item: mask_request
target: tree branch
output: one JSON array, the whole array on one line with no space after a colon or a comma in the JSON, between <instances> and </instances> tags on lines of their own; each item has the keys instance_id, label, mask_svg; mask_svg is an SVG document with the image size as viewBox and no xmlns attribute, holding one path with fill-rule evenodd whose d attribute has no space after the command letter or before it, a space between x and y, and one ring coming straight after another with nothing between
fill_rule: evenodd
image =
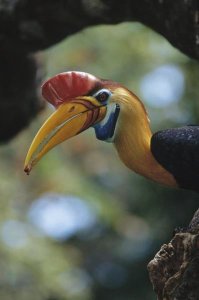
<instances>
[{"instance_id":1,"label":"tree branch","mask_svg":"<svg viewBox=\"0 0 199 300\"><path fill-rule=\"evenodd\" d=\"M98 24L114 24L126 21L138 21L150 27L161 34L177 48L190 57L199 60L199 7L198 0L141 0L137 1L127 0L119 1L121 0L59 0L55 1L51 0L1 0L0 5L0 34L1 46L0 55L1 75L2 80L0 84L0 108L6 113L12 107L12 115L9 119L1 120L1 124L4 128L4 132L0 131L0 141L4 141L10 138L15 134L33 118L41 107L35 93L36 69L32 59L30 59L29 54L46 48L60 41L66 37L86 27ZM20 76L16 77L13 86L12 73L19 71L26 75L29 80L27 86L23 84ZM24 120L16 121L23 115ZM21 64L18 70L18 58ZM5 85L10 87L5 91ZM24 115L24 102L26 107ZM16 100L23 97L21 101ZM5 73L10 75L4 76Z\"/></svg>"}]
</instances>

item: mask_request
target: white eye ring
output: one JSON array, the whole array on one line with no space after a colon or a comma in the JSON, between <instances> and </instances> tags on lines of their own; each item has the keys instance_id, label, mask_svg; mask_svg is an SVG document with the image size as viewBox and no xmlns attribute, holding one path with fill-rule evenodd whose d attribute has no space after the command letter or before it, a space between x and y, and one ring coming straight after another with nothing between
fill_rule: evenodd
<instances>
[{"instance_id":1,"label":"white eye ring","mask_svg":"<svg viewBox=\"0 0 199 300\"><path fill-rule=\"evenodd\" d=\"M106 102L107 102L107 101L111 95L111 92L109 90L105 89L102 89L100 90L92 96L95 97L98 101L103 103Z\"/></svg>"}]
</instances>

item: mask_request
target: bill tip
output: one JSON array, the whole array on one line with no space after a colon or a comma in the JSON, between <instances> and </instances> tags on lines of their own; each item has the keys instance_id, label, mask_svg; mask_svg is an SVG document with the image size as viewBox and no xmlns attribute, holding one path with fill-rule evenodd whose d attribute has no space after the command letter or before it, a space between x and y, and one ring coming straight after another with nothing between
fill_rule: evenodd
<instances>
[{"instance_id":1,"label":"bill tip","mask_svg":"<svg viewBox=\"0 0 199 300\"><path fill-rule=\"evenodd\" d=\"M28 175L29 175L32 168L31 165L27 165L26 167L25 165L24 172Z\"/></svg>"}]
</instances>

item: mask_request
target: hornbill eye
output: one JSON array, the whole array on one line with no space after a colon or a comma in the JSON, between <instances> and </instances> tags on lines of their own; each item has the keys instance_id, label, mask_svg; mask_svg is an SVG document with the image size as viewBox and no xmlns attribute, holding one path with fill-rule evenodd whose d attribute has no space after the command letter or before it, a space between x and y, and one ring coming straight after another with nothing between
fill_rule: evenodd
<instances>
[{"instance_id":1,"label":"hornbill eye","mask_svg":"<svg viewBox=\"0 0 199 300\"><path fill-rule=\"evenodd\" d=\"M107 101L111 94L111 92L107 90L103 89L104 90L101 90L94 95L94 96L98 101L103 103Z\"/></svg>"}]
</instances>

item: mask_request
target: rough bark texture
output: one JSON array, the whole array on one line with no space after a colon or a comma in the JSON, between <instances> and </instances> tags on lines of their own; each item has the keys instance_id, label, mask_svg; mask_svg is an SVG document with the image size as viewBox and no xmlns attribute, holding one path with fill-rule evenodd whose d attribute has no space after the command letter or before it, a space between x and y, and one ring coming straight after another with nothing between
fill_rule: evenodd
<instances>
[{"instance_id":1,"label":"rough bark texture","mask_svg":"<svg viewBox=\"0 0 199 300\"><path fill-rule=\"evenodd\" d=\"M178 231L170 242L170 243L163 245L152 261L148 265L149 276L159 300L199 300L199 211L198 209L186 231L184 230Z\"/></svg>"},{"instance_id":2,"label":"rough bark texture","mask_svg":"<svg viewBox=\"0 0 199 300\"><path fill-rule=\"evenodd\" d=\"M37 68L35 60L29 56L19 52L15 51L9 51L5 52L0 50L0 109L1 113L0 124L0 142L3 142L14 136L18 132L25 127L41 108L42 104L37 94L37 81L41 82L37 78Z\"/></svg>"},{"instance_id":3,"label":"rough bark texture","mask_svg":"<svg viewBox=\"0 0 199 300\"><path fill-rule=\"evenodd\" d=\"M0 54L1 79L0 86L0 108L4 113L1 118L0 137L0 141L5 141L13 136L31 120L40 108L41 104L36 95L36 67L32 57L31 59L29 54L46 48L58 42L64 38L88 26L99 24L113 24L125 21L138 21L152 28L164 36L177 48L192 58L199 59L199 7L198 0L141 0L137 1L125 0L78 0L0 0L0 39L1 43Z\"/></svg>"}]
</instances>

